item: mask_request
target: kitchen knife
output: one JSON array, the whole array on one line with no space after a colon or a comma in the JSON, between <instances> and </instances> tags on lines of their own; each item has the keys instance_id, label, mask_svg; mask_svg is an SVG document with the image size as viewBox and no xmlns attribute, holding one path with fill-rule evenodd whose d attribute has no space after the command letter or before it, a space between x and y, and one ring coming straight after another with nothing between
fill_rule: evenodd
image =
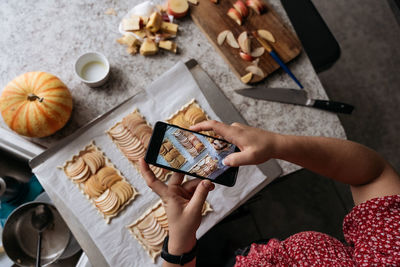
<instances>
[{"instance_id":1,"label":"kitchen knife","mask_svg":"<svg viewBox=\"0 0 400 267\"><path fill-rule=\"evenodd\" d=\"M269 88L258 86L251 88L242 89L234 90L239 94L249 97L259 99L279 102L305 106L312 107L333 112L340 113L351 114L355 106L339 102L327 100L322 100L312 99L308 98L307 91L298 89L278 88Z\"/></svg>"}]
</instances>

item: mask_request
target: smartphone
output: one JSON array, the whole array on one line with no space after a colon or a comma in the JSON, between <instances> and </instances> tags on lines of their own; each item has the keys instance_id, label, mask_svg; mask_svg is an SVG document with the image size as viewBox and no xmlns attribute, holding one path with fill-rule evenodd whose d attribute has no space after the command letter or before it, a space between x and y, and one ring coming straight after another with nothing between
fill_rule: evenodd
<instances>
[{"instance_id":1,"label":"smartphone","mask_svg":"<svg viewBox=\"0 0 400 267\"><path fill-rule=\"evenodd\" d=\"M168 169L172 171L182 173L203 179L208 179L216 183L231 187L235 184L238 171L238 167L231 167L223 165L223 159L230 154L241 151L236 146L224 140L185 129L175 125L165 123L160 121L155 124L152 136L146 154L145 161L149 164Z\"/></svg>"}]
</instances>

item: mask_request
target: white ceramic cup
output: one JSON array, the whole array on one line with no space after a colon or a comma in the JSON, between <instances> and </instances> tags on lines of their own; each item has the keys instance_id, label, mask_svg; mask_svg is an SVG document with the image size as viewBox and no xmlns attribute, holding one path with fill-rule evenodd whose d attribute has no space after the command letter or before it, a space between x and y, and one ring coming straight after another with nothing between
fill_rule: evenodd
<instances>
[{"instance_id":1,"label":"white ceramic cup","mask_svg":"<svg viewBox=\"0 0 400 267\"><path fill-rule=\"evenodd\" d=\"M91 87L98 87L104 84L108 80L110 71L110 67L109 63L107 59L103 54L96 52L89 52L82 55L76 60L75 65L75 72L81 81Z\"/></svg>"}]
</instances>

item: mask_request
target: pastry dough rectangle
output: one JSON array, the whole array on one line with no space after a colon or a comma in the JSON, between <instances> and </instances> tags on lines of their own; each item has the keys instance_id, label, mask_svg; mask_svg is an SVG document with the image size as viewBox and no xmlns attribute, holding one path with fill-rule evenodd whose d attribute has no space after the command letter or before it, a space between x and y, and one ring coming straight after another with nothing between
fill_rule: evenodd
<instances>
[{"instance_id":1,"label":"pastry dough rectangle","mask_svg":"<svg viewBox=\"0 0 400 267\"><path fill-rule=\"evenodd\" d=\"M77 154L72 156L72 159L66 161L62 168L69 179L76 184L84 195L93 205L106 221L108 223L115 217L128 205L133 201L138 194L136 190L127 180L96 145L92 142Z\"/></svg>"},{"instance_id":2,"label":"pastry dough rectangle","mask_svg":"<svg viewBox=\"0 0 400 267\"><path fill-rule=\"evenodd\" d=\"M168 222L166 213L163 205L161 200L151 207L141 216L135 221L127 227L131 233L135 238L142 246L155 263L155 260L161 253L163 241L166 235L168 235ZM213 211L210 204L206 201L203 206L202 211L202 216L204 216L208 213ZM152 239L149 242L148 236ZM159 230L160 227L163 230Z\"/></svg>"},{"instance_id":3,"label":"pastry dough rectangle","mask_svg":"<svg viewBox=\"0 0 400 267\"><path fill-rule=\"evenodd\" d=\"M181 127L187 129L191 126L196 124L202 121L208 120L210 119L206 112L202 109L195 99L192 100L183 106L177 111L168 118L166 120L167 123L173 124ZM204 131L200 132L206 135L213 136L218 136L212 131Z\"/></svg>"},{"instance_id":4,"label":"pastry dough rectangle","mask_svg":"<svg viewBox=\"0 0 400 267\"><path fill-rule=\"evenodd\" d=\"M145 156L145 152L147 148L150 139L152 128L149 124L139 112L136 108L134 111L126 116L107 131L107 134L117 146L123 155L132 163L136 170L140 173L138 162L140 158ZM151 165L150 168L158 179L162 181L166 181L170 175L170 171Z\"/></svg>"}]
</instances>

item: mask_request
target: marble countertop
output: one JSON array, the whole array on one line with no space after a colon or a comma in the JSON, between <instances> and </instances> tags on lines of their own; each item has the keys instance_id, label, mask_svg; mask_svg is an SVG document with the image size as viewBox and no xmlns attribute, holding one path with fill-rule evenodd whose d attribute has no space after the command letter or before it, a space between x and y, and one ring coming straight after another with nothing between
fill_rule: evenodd
<instances>
[{"instance_id":1,"label":"marble countertop","mask_svg":"<svg viewBox=\"0 0 400 267\"><path fill-rule=\"evenodd\" d=\"M127 11L142 0L112 0L30 1L26 0L16 1L0 1L0 30L1 34L0 43L0 89L4 88L6 84L16 76L29 71L46 71L58 76L69 88L74 98L74 110L70 121L60 132L48 138L31 140L46 146L50 146L62 138L70 134L94 118L112 108L130 96L143 89L159 76L180 60L184 62L192 58L196 59L204 70L208 73L240 112L250 125L286 134L307 135L318 135L342 138L346 138L344 130L338 118L335 114L310 108L246 98L234 93L234 89L243 87L243 85L197 27L188 16L178 22L180 31L177 40L179 51L178 55L163 51L157 55L150 57L144 57L140 55L131 56L126 53L125 48L115 41L121 36L118 30L118 24ZM107 84L99 88L91 88L81 83L74 73L73 66L78 56L89 51L97 51L103 53L109 60L111 67L111 78ZM314 98L327 99L327 96L306 54L302 54L288 65L305 87L310 97ZM262 82L267 86L296 88L295 84L283 71L278 70ZM268 0L288 25L290 24L279 0ZM280 162L285 174L292 172L300 167L284 162ZM114 8L117 15L105 15L107 8ZM0 120L0 127L7 128L4 122Z\"/></svg>"}]
</instances>

